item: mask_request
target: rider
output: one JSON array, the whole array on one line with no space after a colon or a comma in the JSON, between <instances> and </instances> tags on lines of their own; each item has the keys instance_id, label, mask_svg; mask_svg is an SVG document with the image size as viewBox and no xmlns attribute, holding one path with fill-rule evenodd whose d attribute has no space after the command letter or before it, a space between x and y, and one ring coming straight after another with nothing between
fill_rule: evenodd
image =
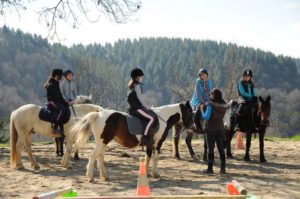
<instances>
[{"instance_id":1,"label":"rider","mask_svg":"<svg viewBox=\"0 0 300 199\"><path fill-rule=\"evenodd\" d=\"M248 69L243 72L243 77L238 84L237 89L238 87L238 92L240 97L238 109L237 108L236 123L235 130L238 131L240 131L241 123L241 119L244 114L245 114L246 108L247 107L251 105L251 111L254 103L255 104L257 102L257 98L255 86L254 82L252 78L253 76L253 72L250 70ZM255 126L256 130L258 129L255 123Z\"/></svg>"},{"instance_id":2,"label":"rider","mask_svg":"<svg viewBox=\"0 0 300 199\"><path fill-rule=\"evenodd\" d=\"M65 100L71 103L73 105L76 98L77 94L76 89L76 87L73 81L73 72L69 69L65 69L63 73L64 79L60 84L60 89L63 96Z\"/></svg>"},{"instance_id":3,"label":"rider","mask_svg":"<svg viewBox=\"0 0 300 199\"><path fill-rule=\"evenodd\" d=\"M207 142L208 148L208 168L204 171L207 173L213 173L214 153L215 142L219 152L221 163L220 173L226 173L225 167L225 163L224 140L225 140L224 133L225 135L224 128L223 119L226 112L232 102L226 103L222 97L222 93L219 89L215 88L210 92L210 97L211 101L204 104L201 104L200 108L201 110L201 114L205 122L204 128L205 134L205 138ZM206 109L204 108L206 104Z\"/></svg>"},{"instance_id":4,"label":"rider","mask_svg":"<svg viewBox=\"0 0 300 199\"><path fill-rule=\"evenodd\" d=\"M199 124L199 123L201 119L201 114L199 106L201 104L203 104L209 101L210 101L210 93L213 88L213 84L211 80L211 79L208 78L208 73L207 69L203 68L201 68L198 73L199 77L196 81L194 92L191 102L192 107L195 112L194 120L197 127L200 131L202 131L201 124Z\"/></svg>"},{"instance_id":5,"label":"rider","mask_svg":"<svg viewBox=\"0 0 300 199\"><path fill-rule=\"evenodd\" d=\"M128 98L127 100L129 104L129 112L135 114L148 121L148 123L144 131L144 133L141 140L141 144L142 146L146 145L148 146L152 146L154 142L152 137L149 132L155 121L156 117L155 117L153 112L148 109L142 94L142 90L141 86L144 78L144 74L142 70L138 68L136 68L131 71L131 78L128 84L128 87L130 90L128 94Z\"/></svg>"},{"instance_id":6,"label":"rider","mask_svg":"<svg viewBox=\"0 0 300 199\"><path fill-rule=\"evenodd\" d=\"M64 72L60 69L54 69L51 76L47 81L44 86L46 88L48 104L49 105L54 109L54 111L58 112L58 116L55 118L54 122L54 126L52 126L54 133L60 134L64 137L63 125L66 119L70 116L70 112L68 107L70 103L64 99L61 93L59 85L59 81L61 80L63 73Z\"/></svg>"}]
</instances>

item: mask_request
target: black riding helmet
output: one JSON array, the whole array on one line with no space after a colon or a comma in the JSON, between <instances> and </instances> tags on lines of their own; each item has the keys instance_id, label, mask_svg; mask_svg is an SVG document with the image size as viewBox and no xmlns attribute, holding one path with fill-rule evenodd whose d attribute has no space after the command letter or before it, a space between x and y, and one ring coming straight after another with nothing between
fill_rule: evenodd
<instances>
[{"instance_id":1,"label":"black riding helmet","mask_svg":"<svg viewBox=\"0 0 300 199\"><path fill-rule=\"evenodd\" d=\"M252 70L248 69L243 72L243 76L250 76L252 79L253 74Z\"/></svg>"},{"instance_id":2,"label":"black riding helmet","mask_svg":"<svg viewBox=\"0 0 300 199\"><path fill-rule=\"evenodd\" d=\"M64 77L65 77L69 74L71 73L73 76L73 72L69 69L65 69L63 72Z\"/></svg>"},{"instance_id":3,"label":"black riding helmet","mask_svg":"<svg viewBox=\"0 0 300 199\"><path fill-rule=\"evenodd\" d=\"M63 74L63 70L61 69L53 69L52 72L52 77L59 76L61 77Z\"/></svg>"},{"instance_id":4,"label":"black riding helmet","mask_svg":"<svg viewBox=\"0 0 300 199\"><path fill-rule=\"evenodd\" d=\"M138 68L136 68L132 70L131 73L131 78L134 79L136 77L140 76L144 76L144 74L142 70Z\"/></svg>"},{"instance_id":5,"label":"black riding helmet","mask_svg":"<svg viewBox=\"0 0 300 199\"><path fill-rule=\"evenodd\" d=\"M201 68L198 73L198 75L204 74L208 75L208 73L207 69L203 68Z\"/></svg>"}]
</instances>

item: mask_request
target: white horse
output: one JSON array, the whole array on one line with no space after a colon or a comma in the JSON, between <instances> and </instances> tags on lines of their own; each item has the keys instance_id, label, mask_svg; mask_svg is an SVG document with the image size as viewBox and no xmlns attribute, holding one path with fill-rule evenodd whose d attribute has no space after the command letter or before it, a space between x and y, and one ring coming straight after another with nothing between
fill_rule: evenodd
<instances>
[{"instance_id":1,"label":"white horse","mask_svg":"<svg viewBox=\"0 0 300 199\"><path fill-rule=\"evenodd\" d=\"M76 149L85 143L90 133L92 132L95 139L96 145L90 156L88 165L87 166L87 171L88 181L91 182L94 180L93 173L93 169L95 160L98 159L98 166L100 173L100 179L108 180L104 165L104 154L106 146L110 141L114 140L121 145L130 148L139 146L140 140L140 136L137 136L130 134L125 113L112 110L105 109L98 113L90 113L84 116L81 121L75 124L71 131L75 132L77 135L76 143L74 148ZM146 162L148 171L150 160L153 152L153 169L152 171L153 177L160 177L157 170L158 160L158 155L161 147L168 134L169 129L177 123L181 121L186 128L190 128L193 123L192 109L188 101L186 104L178 104L168 105L151 109L158 115L159 129L153 136L154 142L154 148L147 148Z\"/></svg>"},{"instance_id":2,"label":"white horse","mask_svg":"<svg viewBox=\"0 0 300 199\"><path fill-rule=\"evenodd\" d=\"M10 122L10 135L11 157L11 167L18 169L24 168L21 159L21 150L24 146L28 154L31 165L34 169L39 169L39 166L36 161L32 153L31 147L32 139L32 135L35 133L48 137L55 137L58 135L53 133L50 123L40 120L39 116L39 112L41 109L41 107L33 104L27 104L19 108L11 113ZM71 154L74 136L72 134L68 129L74 124L76 120L72 112L71 111L71 116L69 121L64 125L65 129L66 147L67 149L62 161L62 166L66 168L69 166L70 152ZM102 110L102 107L96 105L88 104L82 104L78 105L74 105L74 107L77 117L81 117L88 113L93 112L98 112Z\"/></svg>"}]
</instances>

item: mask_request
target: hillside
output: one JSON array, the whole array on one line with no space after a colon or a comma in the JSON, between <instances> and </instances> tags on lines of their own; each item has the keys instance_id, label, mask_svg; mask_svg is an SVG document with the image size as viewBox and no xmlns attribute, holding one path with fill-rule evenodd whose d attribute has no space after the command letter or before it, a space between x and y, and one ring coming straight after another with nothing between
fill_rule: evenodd
<instances>
[{"instance_id":1,"label":"hillside","mask_svg":"<svg viewBox=\"0 0 300 199\"><path fill-rule=\"evenodd\" d=\"M77 45L68 48L59 44L50 45L48 41L36 35L26 34L19 30L16 31L3 26L0 30L0 115L7 118L11 111L24 104L31 103L41 104L45 103L45 92L42 86L53 68L59 67L64 68L69 67L75 71L79 94L93 94L95 103L121 110L126 109L126 96L127 90L126 86L130 70L135 67L142 67L146 74L145 90L150 105L160 105L182 100L189 100L191 96L198 69L203 65L210 71L210 75L216 86L222 88L227 98L235 98L237 94L235 90L235 85L244 69L251 68L255 73L254 78L260 95L271 94L273 107L270 132L277 135L292 135L300 132L300 87L300 60L289 57L276 56L270 52L266 52L256 49L211 41L170 38L143 38L136 40L120 40L113 45L109 44L104 45L94 44L85 46Z\"/></svg>"}]
</instances>

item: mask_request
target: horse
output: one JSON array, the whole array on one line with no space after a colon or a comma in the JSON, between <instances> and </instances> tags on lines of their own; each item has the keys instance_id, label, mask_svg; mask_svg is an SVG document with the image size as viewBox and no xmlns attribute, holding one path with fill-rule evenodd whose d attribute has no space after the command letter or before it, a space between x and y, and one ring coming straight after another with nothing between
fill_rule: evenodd
<instances>
[{"instance_id":1,"label":"horse","mask_svg":"<svg viewBox=\"0 0 300 199\"><path fill-rule=\"evenodd\" d=\"M244 158L245 161L251 161L249 151L250 151L252 135L254 133L258 133L259 135L260 158L260 162L266 162L264 151L264 138L266 129L269 125L269 118L271 111L271 96L263 97L259 96L259 101L253 105L257 108L252 109L246 113L241 119L241 131L246 133L246 150ZM235 121L238 103L236 102L231 105L231 111L229 131L227 131L225 136L226 140L226 150L227 158L233 158L231 151L231 140L235 133L234 126L235 128ZM254 125L255 120L258 125L259 130L255 130Z\"/></svg>"},{"instance_id":2,"label":"horse","mask_svg":"<svg viewBox=\"0 0 300 199\"><path fill-rule=\"evenodd\" d=\"M55 137L56 149L56 154L58 157L62 157L64 154L63 143L64 145L64 137L57 137L56 139ZM77 104L92 104L92 96L79 95L75 98L74 103ZM74 157L75 160L79 160L78 151L76 151ZM73 112L74 114L75 116L75 120L77 115L75 115L75 114L77 114ZM73 108L70 110L73 111Z\"/></svg>"},{"instance_id":3,"label":"horse","mask_svg":"<svg viewBox=\"0 0 300 199\"><path fill-rule=\"evenodd\" d=\"M41 108L40 106L32 104L28 104L20 107L12 112L10 118L10 144L11 150L10 159L11 167L18 169L24 168L21 158L21 148L25 146L32 167L36 170L40 168L33 155L32 154L31 144L32 142L32 135L35 133L48 137L58 137L61 135L54 134L50 123L40 120L39 115ZM69 165L70 154L72 150L72 145L74 137L68 129L70 127L76 122L73 112L71 114L70 120L65 124L65 131L66 145L67 149L61 163L63 167L67 168ZM83 104L79 105L74 105L74 108L78 117L81 117L86 114L90 112L98 112L102 110L102 107L96 105L88 104Z\"/></svg>"},{"instance_id":4,"label":"horse","mask_svg":"<svg viewBox=\"0 0 300 199\"><path fill-rule=\"evenodd\" d=\"M95 139L95 147L90 156L87 166L87 175L89 183L94 181L93 169L95 160L98 159L98 166L100 173L100 179L105 180L109 179L104 166L104 157L105 149L108 143L114 140L121 145L128 148L133 148L139 146L140 142L140 135L137 136L130 133L126 117L126 113L105 109L98 113L90 113L84 116L81 121L75 124L72 130L78 136L74 148L76 149L85 143L90 133L92 132ZM158 179L159 175L157 168L161 147L167 136L170 129L178 122L182 122L185 128L189 128L193 123L192 109L189 102L184 103L181 103L163 106L155 108L151 108L158 116L159 127L153 136L154 143L153 147L146 147L146 165L147 173L150 177L149 168L149 163L152 157L153 161L152 176Z\"/></svg>"}]
</instances>

